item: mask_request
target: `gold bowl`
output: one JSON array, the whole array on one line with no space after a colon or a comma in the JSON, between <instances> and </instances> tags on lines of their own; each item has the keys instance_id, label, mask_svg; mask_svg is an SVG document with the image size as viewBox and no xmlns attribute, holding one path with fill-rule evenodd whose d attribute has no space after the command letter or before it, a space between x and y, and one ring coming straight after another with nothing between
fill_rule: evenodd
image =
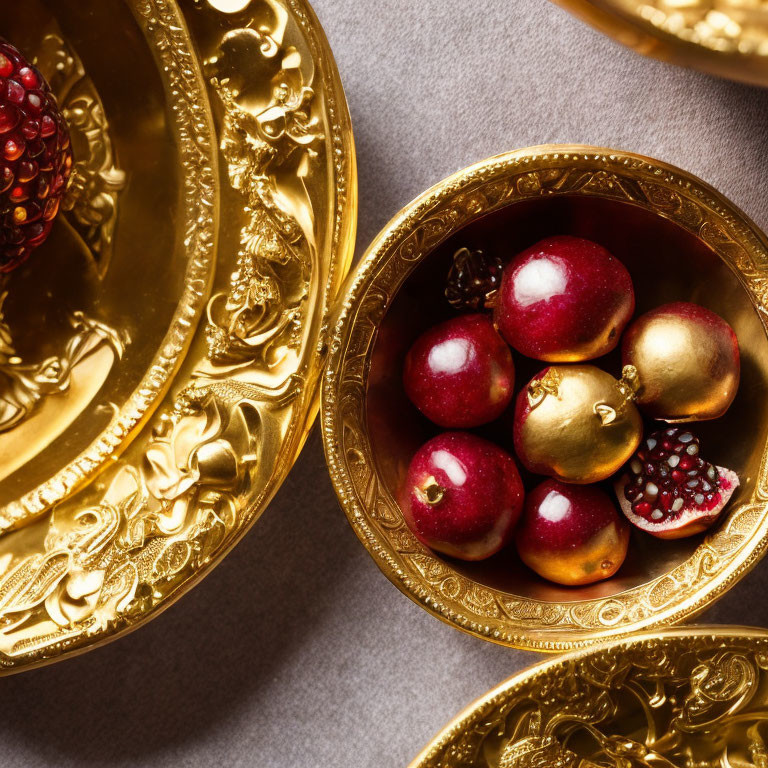
<instances>
[{"instance_id":1,"label":"gold bowl","mask_svg":"<svg viewBox=\"0 0 768 768\"><path fill-rule=\"evenodd\" d=\"M74 178L49 240L2 286L0 306L0 675L76 654L130 631L162 611L211 570L257 519L293 465L316 413L324 357L318 353L331 306L351 261L355 227L356 178L351 126L337 70L320 25L305 0L29 0L0 18L0 34L23 48L46 74L70 125L75 153Z\"/></svg>"},{"instance_id":2,"label":"gold bowl","mask_svg":"<svg viewBox=\"0 0 768 768\"><path fill-rule=\"evenodd\" d=\"M768 471L765 428L768 421L768 341L762 319L768 308L768 246L762 233L724 197L694 176L660 162L625 152L584 146L541 146L493 157L451 176L412 202L384 228L362 259L340 307L323 384L322 421L326 453L336 491L353 528L380 568L399 589L440 619L474 635L509 646L548 651L564 650L686 620L700 611L754 566L768 545ZM442 557L422 546L407 528L395 498L413 452L434 430L407 401L401 385L402 360L409 345L423 329L451 314L442 292L452 255L457 249L490 247L510 255L546 235L567 233L595 239L622 257L634 280L639 313L673 299L698 301L723 315L737 331L742 353L742 382L734 404L724 418L696 425L709 458L738 472L743 483L715 528L705 536L666 543L634 531L627 560L614 578L588 587L566 588L545 582L520 565L512 547L481 563L466 563ZM520 386L544 365L516 356L516 380ZM511 427L503 419L484 433L511 449ZM609 370L621 368L615 354L603 361Z\"/></svg>"},{"instance_id":3,"label":"gold bowl","mask_svg":"<svg viewBox=\"0 0 768 768\"><path fill-rule=\"evenodd\" d=\"M671 768L675 766L763 766L768 758L768 737L766 731L768 632L759 628L702 626L640 635L631 639L572 654L530 668L484 695L446 726L412 763L410 768L599 768Z\"/></svg>"}]
</instances>

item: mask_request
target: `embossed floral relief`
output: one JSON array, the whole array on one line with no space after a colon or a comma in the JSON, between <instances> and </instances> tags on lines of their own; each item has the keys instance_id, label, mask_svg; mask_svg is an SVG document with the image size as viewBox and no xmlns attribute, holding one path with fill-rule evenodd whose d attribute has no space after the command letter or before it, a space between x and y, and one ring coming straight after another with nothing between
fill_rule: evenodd
<instances>
[{"instance_id":1,"label":"embossed floral relief","mask_svg":"<svg viewBox=\"0 0 768 768\"><path fill-rule=\"evenodd\" d=\"M31 555L10 566L0 577L0 650L12 655L16 636L29 621L39 622L41 610L66 634L77 629L90 633L102 630L154 599L157 586L167 583L187 568L202 565L235 526L238 506L249 485L250 470L256 463L256 445L260 421L254 406L247 402L233 404L211 389L186 391L172 411L161 416L138 469L126 464L114 472L97 504L86 507L64 503L54 510L45 539L43 553ZM61 639L55 632L39 641L43 644Z\"/></svg>"},{"instance_id":2,"label":"embossed floral relief","mask_svg":"<svg viewBox=\"0 0 768 768\"><path fill-rule=\"evenodd\" d=\"M207 72L219 100L222 116L220 151L226 163L230 185L244 197L248 216L240 231L240 246L227 293L216 294L209 303L207 334L210 361L217 365L245 367L265 373L276 372L301 344L302 313L309 294L311 273L316 269L315 214L305 179L312 174L323 139L319 118L312 115L315 93L305 78L305 65L298 49L283 42L288 17L275 3L265 2L265 16L259 26L231 30L224 35L216 54L206 62Z\"/></svg>"},{"instance_id":3,"label":"embossed floral relief","mask_svg":"<svg viewBox=\"0 0 768 768\"><path fill-rule=\"evenodd\" d=\"M450 735L437 738L441 742L417 768L680 768L768 766L766 696L766 640L721 638L694 634L690 636L647 640L632 646L603 650L534 673L520 685L501 692L493 700L477 709Z\"/></svg>"}]
</instances>

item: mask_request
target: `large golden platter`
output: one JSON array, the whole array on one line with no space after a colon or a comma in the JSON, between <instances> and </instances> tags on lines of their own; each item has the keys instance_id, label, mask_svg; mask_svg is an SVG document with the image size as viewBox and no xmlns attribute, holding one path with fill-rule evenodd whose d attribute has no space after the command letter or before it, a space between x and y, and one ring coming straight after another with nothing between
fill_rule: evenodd
<instances>
[{"instance_id":1,"label":"large golden platter","mask_svg":"<svg viewBox=\"0 0 768 768\"><path fill-rule=\"evenodd\" d=\"M601 31L641 53L673 63L697 68L718 75L759 85L768 85L768 0L553 0Z\"/></svg>"},{"instance_id":2,"label":"large golden platter","mask_svg":"<svg viewBox=\"0 0 768 768\"><path fill-rule=\"evenodd\" d=\"M566 650L690 619L726 591L756 564L768 548L768 339L765 322L768 311L768 243L758 228L722 195L694 176L660 161L613 149L551 145L520 150L484 160L447 178L409 204L381 231L359 264L341 303L323 384L322 417L324 444L336 491L352 527L383 573L405 594L435 616L457 628L499 644L544 651ZM442 557L423 546L409 530L395 499L413 454L435 431L409 404L402 387L402 362L409 345L421 331L451 314L442 292L453 255L460 248L493 248L509 255L552 233L592 237L622 257L633 278L639 313L674 299L698 301L720 313L737 331L742 357L742 384L727 416L696 427L712 458L738 472L742 484L716 526L705 535L666 543L635 531L627 561L611 579L585 587L560 587L534 576L510 548L479 564ZM518 384L531 378L542 365L516 357ZM511 430L502 420L490 436L508 447Z\"/></svg>"},{"instance_id":3,"label":"large golden platter","mask_svg":"<svg viewBox=\"0 0 768 768\"><path fill-rule=\"evenodd\" d=\"M305 0L30 0L0 20L0 33L34 55L51 82L72 128L77 167L64 209L48 242L3 285L0 325L0 673L43 664L103 643L157 615L214 566L255 521L290 469L316 413L326 317L351 260L356 210L356 180L351 128L339 77L318 21Z\"/></svg>"},{"instance_id":4,"label":"large golden platter","mask_svg":"<svg viewBox=\"0 0 768 768\"><path fill-rule=\"evenodd\" d=\"M680 766L732 768L768 765L768 632L761 629L703 626L635 637L619 643L569 655L528 669L483 696L452 721L412 763L411 768L673 768Z\"/></svg>"}]
</instances>

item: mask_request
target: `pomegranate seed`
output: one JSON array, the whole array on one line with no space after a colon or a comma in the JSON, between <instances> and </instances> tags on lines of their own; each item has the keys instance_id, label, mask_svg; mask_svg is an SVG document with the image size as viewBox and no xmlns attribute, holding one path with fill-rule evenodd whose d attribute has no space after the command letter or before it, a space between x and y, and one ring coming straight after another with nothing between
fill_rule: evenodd
<instances>
[{"instance_id":1,"label":"pomegranate seed","mask_svg":"<svg viewBox=\"0 0 768 768\"><path fill-rule=\"evenodd\" d=\"M5 93L5 99L9 102L16 105L22 105L25 99L26 92L23 86L15 80L9 80L6 82Z\"/></svg>"},{"instance_id":2,"label":"pomegranate seed","mask_svg":"<svg viewBox=\"0 0 768 768\"><path fill-rule=\"evenodd\" d=\"M0 76L5 77L9 77L13 73L14 69L13 65L10 59L4 54L0 52Z\"/></svg>"},{"instance_id":3,"label":"pomegranate seed","mask_svg":"<svg viewBox=\"0 0 768 768\"><path fill-rule=\"evenodd\" d=\"M37 138L40 133L41 126L39 121L35 119L29 119L24 122L21 129L25 139L30 140Z\"/></svg>"},{"instance_id":4,"label":"pomegranate seed","mask_svg":"<svg viewBox=\"0 0 768 768\"><path fill-rule=\"evenodd\" d=\"M56 125L54 119L49 115L44 115L41 122L41 136L44 138L48 138L56 133Z\"/></svg>"},{"instance_id":5,"label":"pomegranate seed","mask_svg":"<svg viewBox=\"0 0 768 768\"><path fill-rule=\"evenodd\" d=\"M19 70L18 74L24 87L28 90L34 89L39 86L39 79L37 75L31 67L24 67Z\"/></svg>"},{"instance_id":6,"label":"pomegranate seed","mask_svg":"<svg viewBox=\"0 0 768 768\"><path fill-rule=\"evenodd\" d=\"M20 115L18 108L11 104L0 104L0 134L6 133L15 128L19 121Z\"/></svg>"},{"instance_id":7,"label":"pomegranate seed","mask_svg":"<svg viewBox=\"0 0 768 768\"><path fill-rule=\"evenodd\" d=\"M18 159L25 152L25 143L20 140L8 139L5 144L3 150L3 154L6 160L13 161Z\"/></svg>"}]
</instances>

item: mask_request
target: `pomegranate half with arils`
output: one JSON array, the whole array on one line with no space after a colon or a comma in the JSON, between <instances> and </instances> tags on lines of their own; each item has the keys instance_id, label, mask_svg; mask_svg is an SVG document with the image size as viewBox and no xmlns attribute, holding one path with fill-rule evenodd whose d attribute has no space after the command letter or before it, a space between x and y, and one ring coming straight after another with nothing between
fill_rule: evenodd
<instances>
[{"instance_id":1,"label":"pomegranate half with arils","mask_svg":"<svg viewBox=\"0 0 768 768\"><path fill-rule=\"evenodd\" d=\"M629 463L626 471L616 485L616 493L625 516L637 527L659 538L674 539L694 535L705 530L713 524L739 484L739 479L735 472L708 462L700 454L700 441L690 430L680 427L672 427L652 433L642 444Z\"/></svg>"},{"instance_id":2,"label":"pomegranate half with arils","mask_svg":"<svg viewBox=\"0 0 768 768\"><path fill-rule=\"evenodd\" d=\"M495 320L502 335L512 347L528 357L551 362L571 362L589 360L603 355L615 348L624 328L633 314L635 302L631 277L623 264L601 245L585 239L571 236L556 236L542 240L513 258L504 269L500 290L495 303Z\"/></svg>"},{"instance_id":3,"label":"pomegranate half with arils","mask_svg":"<svg viewBox=\"0 0 768 768\"><path fill-rule=\"evenodd\" d=\"M610 497L597 486L576 486L547 479L528 494L523 515L516 533L516 543L519 556L524 563L542 577L557 583L570 586L585 585L608 578L615 574L625 559L629 540L629 526L616 509Z\"/></svg>"},{"instance_id":4,"label":"pomegranate half with arils","mask_svg":"<svg viewBox=\"0 0 768 768\"><path fill-rule=\"evenodd\" d=\"M438 425L450 428L465 428L479 426L498 418L513 398L514 367L510 350L493 326L491 318L484 314L469 314L453 318L430 328L417 339L407 353L403 374L403 384L408 397L425 416Z\"/></svg>"},{"instance_id":5,"label":"pomegranate half with arils","mask_svg":"<svg viewBox=\"0 0 768 768\"><path fill-rule=\"evenodd\" d=\"M740 356L736 334L725 320L707 308L688 302L673 302L649 311L633 322L622 339L622 361L637 368L641 386L637 394L637 405L651 417L671 422L682 422L714 419L724 414L736 395L740 377Z\"/></svg>"},{"instance_id":6,"label":"pomegranate half with arils","mask_svg":"<svg viewBox=\"0 0 768 768\"><path fill-rule=\"evenodd\" d=\"M0 37L0 273L10 272L26 260L30 253L48 237L72 170L72 155L68 127L48 84L40 73L17 48Z\"/></svg>"},{"instance_id":7,"label":"pomegranate half with arils","mask_svg":"<svg viewBox=\"0 0 768 768\"><path fill-rule=\"evenodd\" d=\"M400 496L400 506L407 524L419 540L432 549L463 560L481 560L494 554L506 544L521 514L524 494L522 482L513 457L493 443L466 432L446 432L430 440L420 448L412 460Z\"/></svg>"}]
</instances>

